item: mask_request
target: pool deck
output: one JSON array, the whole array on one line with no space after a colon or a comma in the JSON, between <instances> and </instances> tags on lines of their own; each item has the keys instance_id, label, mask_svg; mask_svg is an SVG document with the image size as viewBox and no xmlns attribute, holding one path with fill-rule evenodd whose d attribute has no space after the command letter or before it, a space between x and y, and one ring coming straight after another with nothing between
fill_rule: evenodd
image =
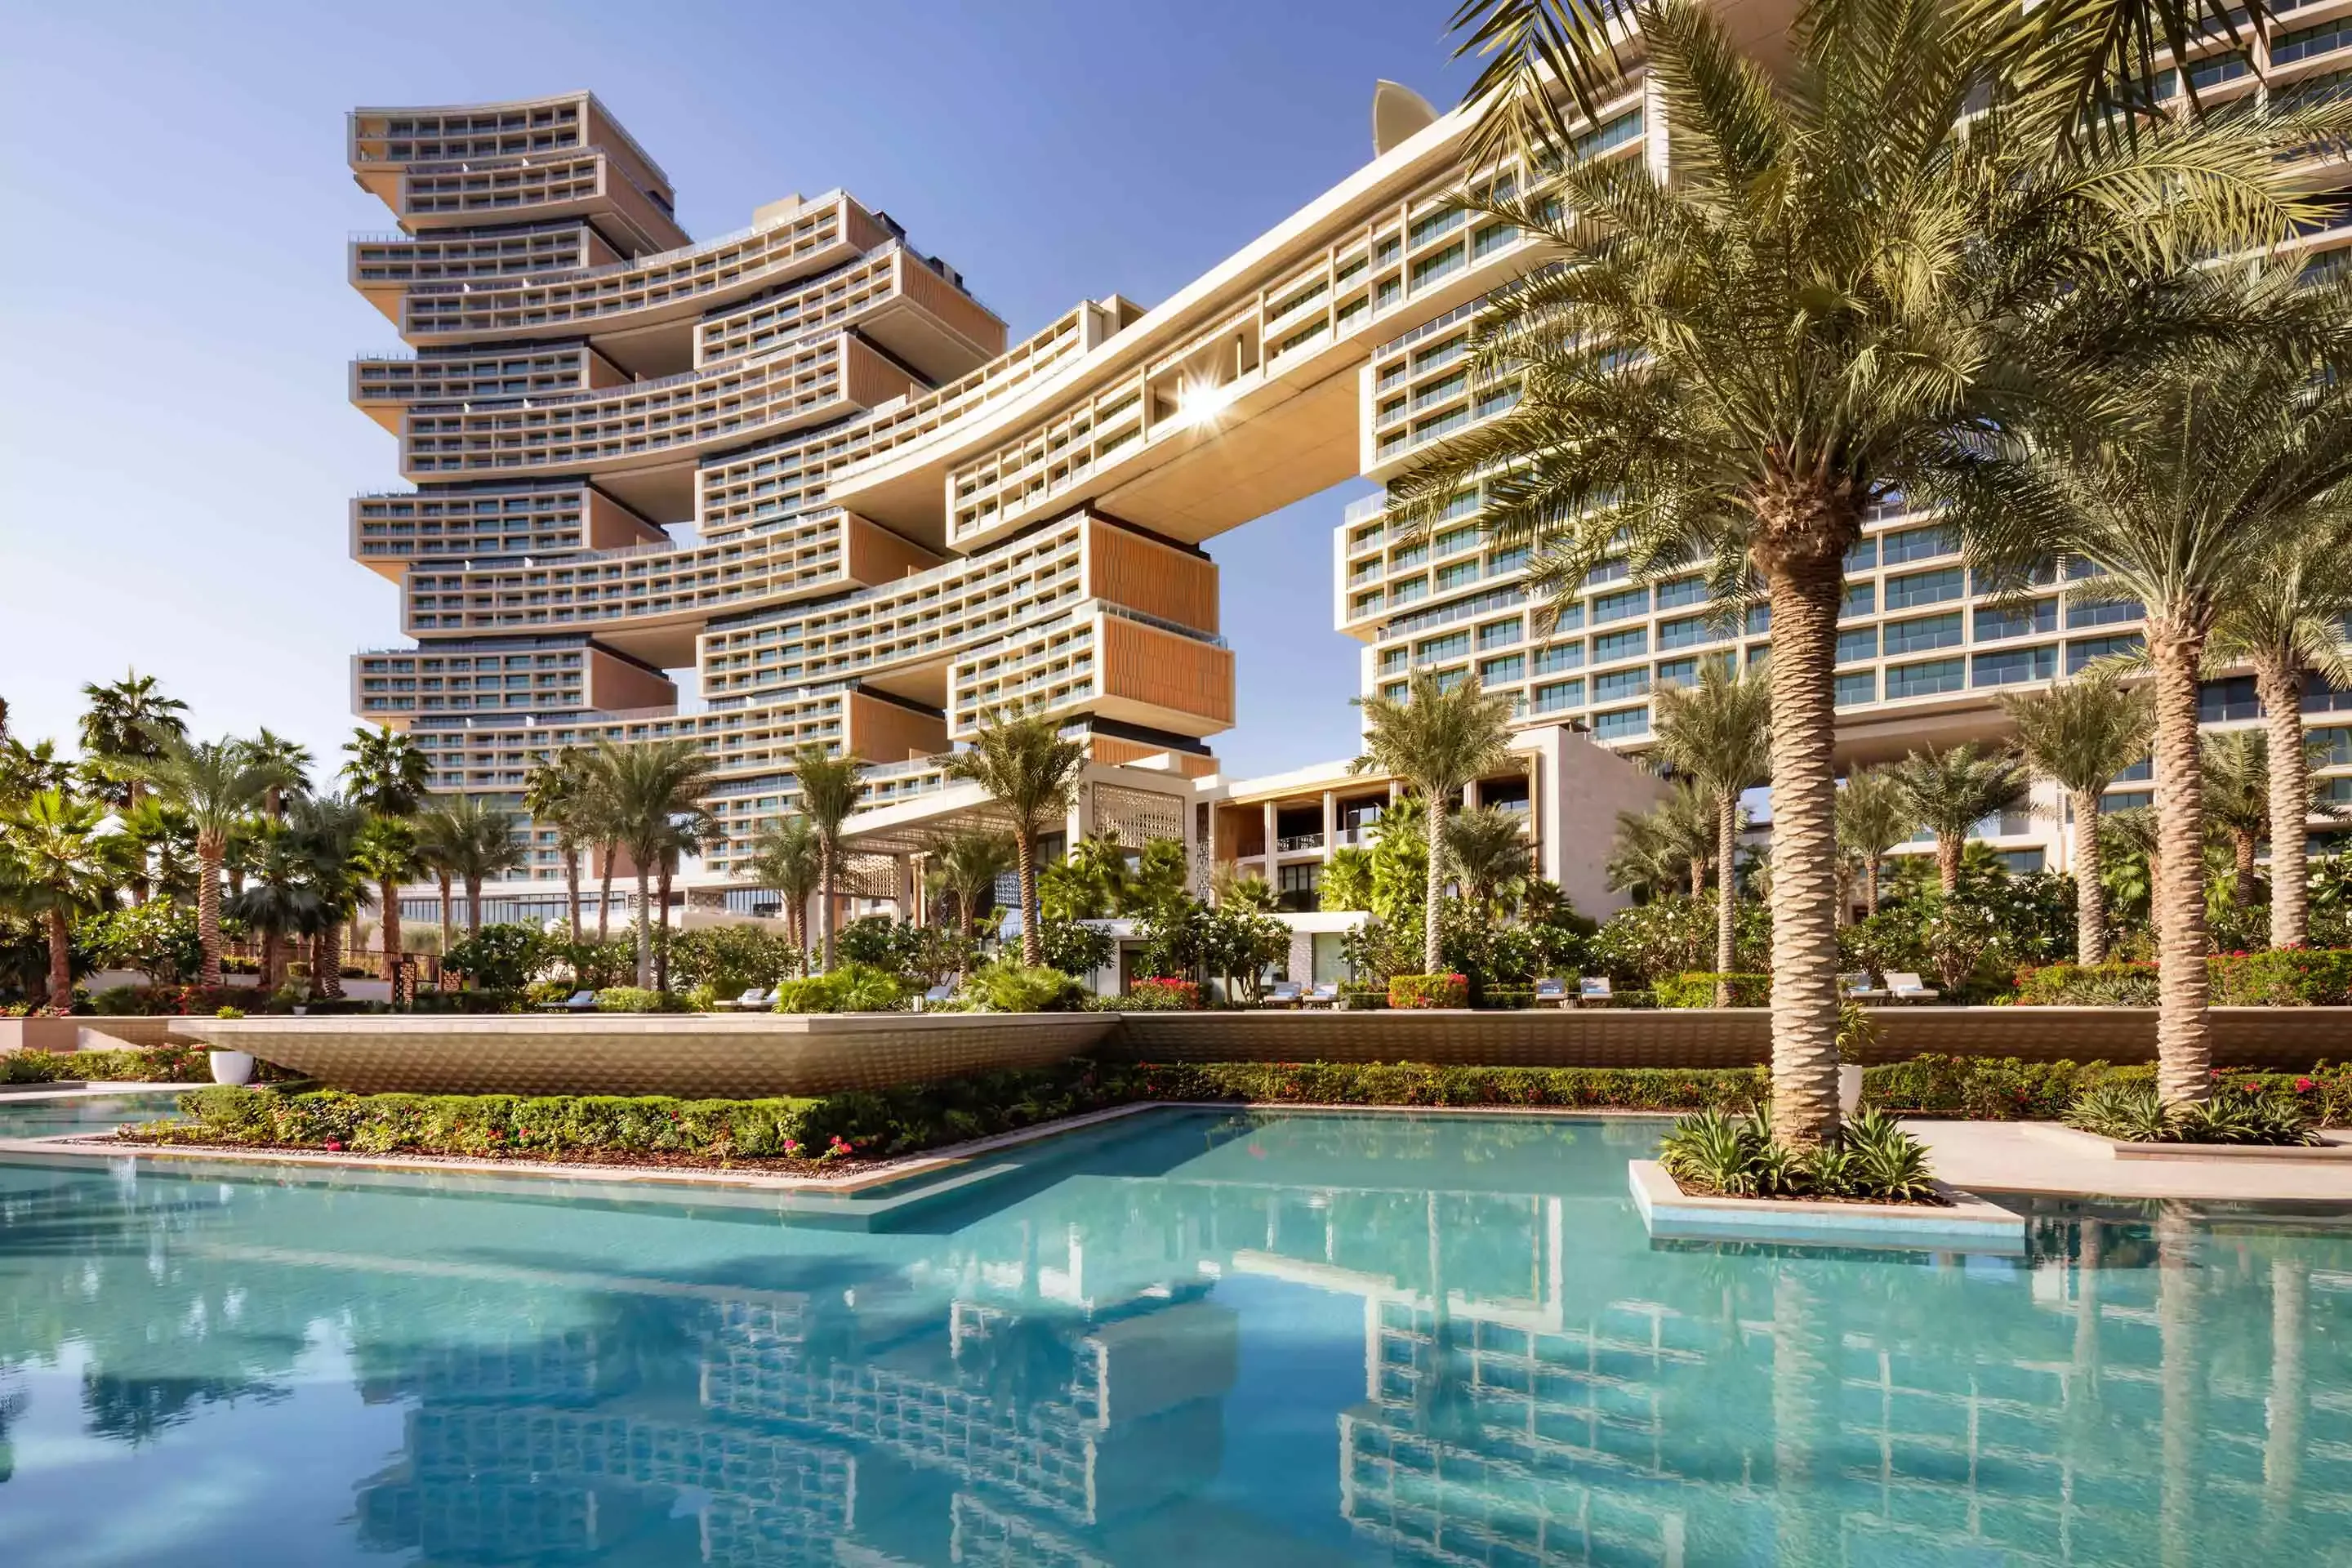
<instances>
[{"instance_id":1,"label":"pool deck","mask_svg":"<svg viewBox=\"0 0 2352 1568\"><path fill-rule=\"evenodd\" d=\"M2122 1158L2084 1140L2052 1136L2055 1124L1922 1120L1902 1123L1929 1147L1937 1176L1955 1187L1978 1193L2256 1202L2336 1202L2352 1205L2352 1163L2336 1157L2297 1159L2267 1152L2265 1157L2194 1155L2162 1159Z\"/></svg>"}]
</instances>

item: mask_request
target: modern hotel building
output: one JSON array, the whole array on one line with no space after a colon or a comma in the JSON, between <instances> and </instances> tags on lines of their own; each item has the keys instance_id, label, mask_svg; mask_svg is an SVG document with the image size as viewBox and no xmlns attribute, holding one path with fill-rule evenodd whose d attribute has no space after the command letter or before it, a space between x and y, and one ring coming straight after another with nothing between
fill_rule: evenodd
<instances>
[{"instance_id":1,"label":"modern hotel building","mask_svg":"<svg viewBox=\"0 0 2352 1568\"><path fill-rule=\"evenodd\" d=\"M988 810L938 759L1001 707L1042 705L1087 738L1093 763L1066 831L1181 837L1202 873L1232 860L1308 907L1322 861L1376 816L1388 786L1326 766L1255 782L1225 778L1206 742L1234 721L1234 662L1220 631L1214 536L1357 477L1383 483L1516 395L1465 374L1467 318L1488 289L1538 258L1520 235L1456 205L1465 121L1383 85L1372 161L1158 307L1087 300L1019 343L944 260L920 252L897 220L842 192L772 202L741 231L696 244L677 226L668 178L592 94L444 109L362 109L349 121L353 175L395 212L401 230L352 241L351 278L414 351L354 363L351 397L397 437L408 489L352 502L352 552L399 586L408 646L354 658L358 716L411 731L433 760L435 790L516 797L535 761L598 738L697 737L720 764L709 805L724 835L681 879L690 903L751 911L767 899L735 871L759 827L791 805L793 750L816 741L867 760L867 805L851 823L856 896L911 904L914 858L939 827ZM1475 493L1430 537L1390 538L1376 493L1349 508L1333 534L1336 629L1360 641L1362 689L1393 689L1415 668L1475 672L1516 706L1527 769L1473 792L1527 811L1544 869L1593 908L1613 812L1651 798L1653 781L1615 758L1647 742L1652 691L1691 676L1706 653L1762 658L1770 629L1760 611L1732 629L1710 620L1696 577L1641 585L1607 565L1539 637L1520 553L1481 535ZM1933 520L1890 505L1853 556L1838 680L1841 756L1860 763L2000 731L1998 695L2062 679L2137 638L2133 607L2078 602L2063 567L2027 609L1988 604ZM2245 59L2221 47L2193 68L2200 94L2284 90L2352 71L2352 0L2285 12ZM1655 104L1636 79L1584 130L1580 156L1668 163ZM2352 695L2315 683L2305 701L2330 757L2323 795L2352 799ZM491 889L492 916L552 915L561 865L541 830L528 878ZM1984 829L2016 865L2063 864L2063 833L2024 811ZM2206 689L2211 722L2252 721L2251 679L2223 674ZM2294 242L2325 266L2352 242L2351 214ZM2146 791L2143 768L2116 781L2114 805Z\"/></svg>"}]
</instances>

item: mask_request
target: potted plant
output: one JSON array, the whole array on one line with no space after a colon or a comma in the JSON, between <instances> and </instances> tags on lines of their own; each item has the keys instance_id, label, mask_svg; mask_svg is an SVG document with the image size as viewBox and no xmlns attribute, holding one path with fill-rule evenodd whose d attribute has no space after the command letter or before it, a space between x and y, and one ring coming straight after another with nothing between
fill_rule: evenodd
<instances>
[{"instance_id":1,"label":"potted plant","mask_svg":"<svg viewBox=\"0 0 2352 1568\"><path fill-rule=\"evenodd\" d=\"M227 1086L244 1086L250 1082L256 1065L256 1058L251 1053L216 1048L207 1051L211 1077L216 1084ZM245 1016L242 1009L224 1005L217 1011L216 1017L223 1019L238 1019Z\"/></svg>"}]
</instances>

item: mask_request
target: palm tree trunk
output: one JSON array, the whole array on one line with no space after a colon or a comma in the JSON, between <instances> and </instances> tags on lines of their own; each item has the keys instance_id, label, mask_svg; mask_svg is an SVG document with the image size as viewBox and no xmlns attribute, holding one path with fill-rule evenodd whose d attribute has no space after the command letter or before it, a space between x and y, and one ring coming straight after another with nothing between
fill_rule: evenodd
<instances>
[{"instance_id":1,"label":"palm tree trunk","mask_svg":"<svg viewBox=\"0 0 2352 1568\"><path fill-rule=\"evenodd\" d=\"M1023 964L1033 966L1042 963L1042 940L1039 932L1034 836L1025 824L1016 832L1018 889L1022 904L1021 942Z\"/></svg>"},{"instance_id":2,"label":"palm tree trunk","mask_svg":"<svg viewBox=\"0 0 2352 1568\"><path fill-rule=\"evenodd\" d=\"M1874 854L1866 858L1864 877L1866 910L1869 915L1877 915L1880 908L1880 856Z\"/></svg>"},{"instance_id":3,"label":"palm tree trunk","mask_svg":"<svg viewBox=\"0 0 2352 1568\"><path fill-rule=\"evenodd\" d=\"M2073 859L2077 907L2077 960L2084 965L2097 965L2106 962L2105 890L2101 876L2102 855L2099 834L2101 792L2096 788L2076 791L2074 796Z\"/></svg>"},{"instance_id":4,"label":"palm tree trunk","mask_svg":"<svg viewBox=\"0 0 2352 1568\"><path fill-rule=\"evenodd\" d=\"M2154 747L2155 798L2160 865L2152 891L2159 969L2158 1038L2159 1096L2166 1104L2204 1101L2210 1094L2211 1037L2202 845L2204 825L2197 704L2204 632L2151 622L2147 626L2155 670L2156 738Z\"/></svg>"},{"instance_id":5,"label":"palm tree trunk","mask_svg":"<svg viewBox=\"0 0 2352 1568\"><path fill-rule=\"evenodd\" d=\"M467 897L467 931L469 939L479 934L482 925L482 879L477 875L467 875L465 879Z\"/></svg>"},{"instance_id":6,"label":"palm tree trunk","mask_svg":"<svg viewBox=\"0 0 2352 1568\"><path fill-rule=\"evenodd\" d=\"M818 918L821 952L820 973L831 973L835 963L835 910L836 878L835 853L831 843L821 843L819 847L820 886ZM1028 928L1033 922L1024 919L1024 953L1028 950L1032 938Z\"/></svg>"},{"instance_id":7,"label":"palm tree trunk","mask_svg":"<svg viewBox=\"0 0 2352 1568\"><path fill-rule=\"evenodd\" d=\"M258 984L259 995L264 1000L274 994L280 984L281 938L275 926L264 928L260 947Z\"/></svg>"},{"instance_id":8,"label":"palm tree trunk","mask_svg":"<svg viewBox=\"0 0 2352 1568\"><path fill-rule=\"evenodd\" d=\"M48 981L48 1005L60 1014L70 1013L72 1000L70 926L63 909L52 909L47 911Z\"/></svg>"},{"instance_id":9,"label":"palm tree trunk","mask_svg":"<svg viewBox=\"0 0 2352 1568\"><path fill-rule=\"evenodd\" d=\"M1424 921L1424 973L1441 973L1441 917L1444 880L1444 835L1447 804L1441 791L1427 791L1427 858Z\"/></svg>"},{"instance_id":10,"label":"palm tree trunk","mask_svg":"<svg viewBox=\"0 0 2352 1568\"><path fill-rule=\"evenodd\" d=\"M1940 892L1947 900L1958 894L1966 840L1964 835L1958 836L1939 830L1937 834L1937 851Z\"/></svg>"},{"instance_id":11,"label":"palm tree trunk","mask_svg":"<svg viewBox=\"0 0 2352 1568\"><path fill-rule=\"evenodd\" d=\"M578 847L567 844L564 848L569 923L571 941L575 945L581 942L583 935L583 907Z\"/></svg>"},{"instance_id":12,"label":"palm tree trunk","mask_svg":"<svg viewBox=\"0 0 2352 1568\"><path fill-rule=\"evenodd\" d=\"M1689 896L1696 904L1703 896L1706 883L1707 863L1704 858L1693 857L1689 862Z\"/></svg>"},{"instance_id":13,"label":"palm tree trunk","mask_svg":"<svg viewBox=\"0 0 2352 1568\"><path fill-rule=\"evenodd\" d=\"M597 930L599 944L609 941L609 913L614 879L614 860L615 847L608 843L603 847L599 911Z\"/></svg>"},{"instance_id":14,"label":"palm tree trunk","mask_svg":"<svg viewBox=\"0 0 2352 1568\"><path fill-rule=\"evenodd\" d=\"M669 908L673 870L670 858L666 852L662 858L656 881L656 897L658 914L659 936L655 947L655 989L667 990L667 971L670 928Z\"/></svg>"},{"instance_id":15,"label":"palm tree trunk","mask_svg":"<svg viewBox=\"0 0 2352 1568\"><path fill-rule=\"evenodd\" d=\"M383 973L394 993L392 999L396 1004L401 954L401 918L395 880L386 878L381 884L382 933L383 954Z\"/></svg>"},{"instance_id":16,"label":"palm tree trunk","mask_svg":"<svg viewBox=\"0 0 2352 1568\"><path fill-rule=\"evenodd\" d=\"M2309 899L2306 846L2310 787L2298 671L2290 660L2269 658L2256 661L2257 686L2267 716L2268 793L2271 845L2270 944L2273 949L2302 946L2307 942Z\"/></svg>"},{"instance_id":17,"label":"palm tree trunk","mask_svg":"<svg viewBox=\"0 0 2352 1568\"><path fill-rule=\"evenodd\" d=\"M1780 563L1769 581L1772 652L1768 667L1771 689L1771 778L1773 829L1771 1008L1773 1062L1771 1111L1774 1137L1795 1146L1834 1139L1840 1125L1835 862L1832 669L1843 583L1842 543L1835 552Z\"/></svg>"},{"instance_id":18,"label":"palm tree trunk","mask_svg":"<svg viewBox=\"0 0 2352 1568\"><path fill-rule=\"evenodd\" d=\"M1717 908L1716 1007L1727 1007L1732 1004L1728 975L1735 967L1735 945L1736 879L1732 873L1736 847L1738 801L1736 795L1725 790L1717 795L1717 856L1719 867ZM1837 890L1837 868L1832 865L1833 921L1843 898Z\"/></svg>"},{"instance_id":19,"label":"palm tree trunk","mask_svg":"<svg viewBox=\"0 0 2352 1568\"><path fill-rule=\"evenodd\" d=\"M649 989L651 984L651 945L648 871L644 862L634 856L636 889L636 907L635 921L635 985L641 989Z\"/></svg>"},{"instance_id":20,"label":"palm tree trunk","mask_svg":"<svg viewBox=\"0 0 2352 1568\"><path fill-rule=\"evenodd\" d=\"M2237 900L2242 904L2254 902L2261 891L2258 866L2259 837L2255 830L2249 828L2231 829L2234 876Z\"/></svg>"},{"instance_id":21,"label":"palm tree trunk","mask_svg":"<svg viewBox=\"0 0 2352 1568\"><path fill-rule=\"evenodd\" d=\"M340 1000L344 995L341 976L343 927L341 919L331 917L324 923L314 947L313 976L316 992L321 998Z\"/></svg>"},{"instance_id":22,"label":"palm tree trunk","mask_svg":"<svg viewBox=\"0 0 2352 1568\"><path fill-rule=\"evenodd\" d=\"M221 957L221 903L220 873L225 846L215 838L206 836L198 838L199 881L198 889L198 923L201 960L199 984L210 988L223 984Z\"/></svg>"}]
</instances>

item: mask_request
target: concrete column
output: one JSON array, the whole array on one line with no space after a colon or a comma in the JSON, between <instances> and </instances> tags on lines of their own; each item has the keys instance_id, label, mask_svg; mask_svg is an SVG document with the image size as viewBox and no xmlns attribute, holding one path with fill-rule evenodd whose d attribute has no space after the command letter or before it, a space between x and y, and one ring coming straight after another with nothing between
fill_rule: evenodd
<instances>
[{"instance_id":1,"label":"concrete column","mask_svg":"<svg viewBox=\"0 0 2352 1568\"><path fill-rule=\"evenodd\" d=\"M920 879L916 870L915 857L909 854L901 854L894 857L899 920L904 922L919 926L923 923Z\"/></svg>"},{"instance_id":2,"label":"concrete column","mask_svg":"<svg viewBox=\"0 0 2352 1568\"><path fill-rule=\"evenodd\" d=\"M1276 863L1277 808L1276 803L1270 800L1263 805L1263 816L1265 840L1265 877L1269 885L1276 885Z\"/></svg>"},{"instance_id":3,"label":"concrete column","mask_svg":"<svg viewBox=\"0 0 2352 1568\"><path fill-rule=\"evenodd\" d=\"M1313 981L1314 938L1311 932L1295 930L1291 933L1286 976L1286 980L1302 984L1311 984Z\"/></svg>"},{"instance_id":4,"label":"concrete column","mask_svg":"<svg viewBox=\"0 0 2352 1568\"><path fill-rule=\"evenodd\" d=\"M1323 859L1328 862L1332 852L1337 847L1338 809L1336 792L1327 789L1321 796L1323 845Z\"/></svg>"},{"instance_id":5,"label":"concrete column","mask_svg":"<svg viewBox=\"0 0 2352 1568\"><path fill-rule=\"evenodd\" d=\"M1480 802L1479 788L1479 781L1474 779L1465 784L1463 794L1462 810L1468 811L1476 809Z\"/></svg>"}]
</instances>

